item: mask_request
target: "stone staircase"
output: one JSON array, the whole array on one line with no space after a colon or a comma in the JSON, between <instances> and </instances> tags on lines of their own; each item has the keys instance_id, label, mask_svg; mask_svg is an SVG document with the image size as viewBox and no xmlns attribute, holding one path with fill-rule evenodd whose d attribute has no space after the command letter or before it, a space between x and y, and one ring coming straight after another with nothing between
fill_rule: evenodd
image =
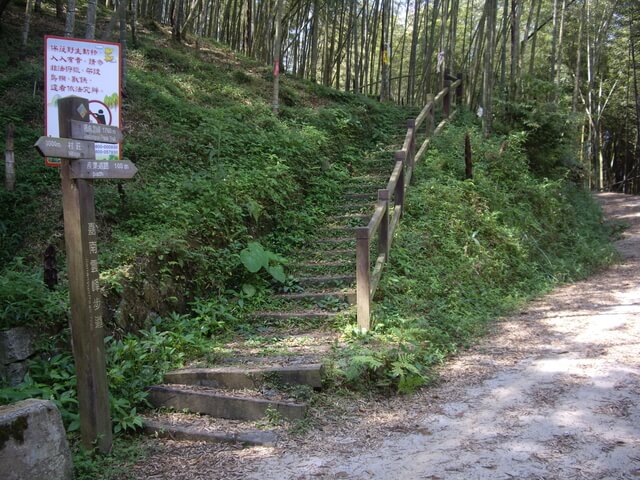
<instances>
[{"instance_id":1,"label":"stone staircase","mask_svg":"<svg viewBox=\"0 0 640 480\"><path fill-rule=\"evenodd\" d=\"M355 301L355 227L365 226L371 217L379 188L384 187L394 166L392 150L388 149L360 162L353 170L350 180L345 184L340 201L326 217L326 223L314 238L308 238L303 249L298 252L290 269L296 279L299 291L284 293L273 292L273 309L254 312L256 323L267 326L263 336L264 345L251 345L241 338L231 344L216 368L189 368L166 373L163 384L149 387L149 402L160 410L145 420L145 429L152 434L176 439L240 443L250 445L272 445L277 439L276 432L257 428L256 423L268 416L297 421L305 417L308 405L290 392L297 389L317 390L322 388L322 359L339 344L339 333L331 327L337 316L348 314Z\"/></svg>"}]
</instances>

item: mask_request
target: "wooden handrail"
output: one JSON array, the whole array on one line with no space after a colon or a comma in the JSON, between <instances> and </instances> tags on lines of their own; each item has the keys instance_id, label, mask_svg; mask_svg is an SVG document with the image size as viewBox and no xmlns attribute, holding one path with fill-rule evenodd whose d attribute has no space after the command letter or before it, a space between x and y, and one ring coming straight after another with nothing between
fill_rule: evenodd
<instances>
[{"instance_id":1,"label":"wooden handrail","mask_svg":"<svg viewBox=\"0 0 640 480\"><path fill-rule=\"evenodd\" d=\"M452 82L452 78L446 71L443 88L435 97L431 94L427 94L427 102L416 119L407 121L407 132L401 149L395 152L395 164L385 189L378 190L378 199L372 216L366 227L356 228L356 276L357 322L360 329L365 332L371 328L371 302L376 292L385 264L388 259L393 236L403 214L405 193L408 188L415 166L422 158L432 138L440 133L446 124L456 112L451 110L451 106L460 104L463 97L463 84L462 75L458 74L456 80ZM416 153L416 140L418 129L427 120L426 138ZM373 270L371 270L371 241L378 236L378 252ZM443 118L434 131L435 117L435 106L441 101ZM451 101L455 94L456 102Z\"/></svg>"},{"instance_id":2,"label":"wooden handrail","mask_svg":"<svg viewBox=\"0 0 640 480\"><path fill-rule=\"evenodd\" d=\"M415 126L416 130L420 127L422 123L427 117L427 116L434 107L434 102L432 101L428 101L427 103L415 120Z\"/></svg>"}]
</instances>

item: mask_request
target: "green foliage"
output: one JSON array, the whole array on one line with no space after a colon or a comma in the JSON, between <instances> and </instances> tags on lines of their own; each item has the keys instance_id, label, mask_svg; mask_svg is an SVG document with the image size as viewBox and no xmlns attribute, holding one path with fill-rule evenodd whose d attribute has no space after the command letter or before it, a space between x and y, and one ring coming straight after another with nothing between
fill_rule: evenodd
<instances>
[{"instance_id":1,"label":"green foliage","mask_svg":"<svg viewBox=\"0 0 640 480\"><path fill-rule=\"evenodd\" d=\"M272 252L265 249L259 242L250 242L247 247L240 252L240 260L248 271L254 274L264 269L267 272L276 280L281 283L286 282L286 276L284 272L283 264L286 259Z\"/></svg>"},{"instance_id":2,"label":"green foliage","mask_svg":"<svg viewBox=\"0 0 640 480\"><path fill-rule=\"evenodd\" d=\"M142 438L134 436L120 436L115 438L110 452L106 455L95 451L82 448L78 439L73 439L71 444L74 466L74 479L79 480L110 480L130 478L130 469L147 454L147 448Z\"/></svg>"},{"instance_id":3,"label":"green foliage","mask_svg":"<svg viewBox=\"0 0 640 480\"><path fill-rule=\"evenodd\" d=\"M526 151L529 166L536 174L548 176L562 174L568 169L573 169L576 176L582 174L575 159L575 153L578 147L576 131L579 127L578 118L567 115L568 106L554 102L550 102L534 96L529 102L498 102L496 106L496 120L494 126L495 131L499 134L507 136L519 131L525 135L524 141L519 143ZM537 84L545 84L538 80Z\"/></svg>"},{"instance_id":4,"label":"green foliage","mask_svg":"<svg viewBox=\"0 0 640 480\"><path fill-rule=\"evenodd\" d=\"M43 274L41 270L26 266L21 258L16 258L0 275L0 329L5 329L20 326L30 327L40 331L53 328L58 328L66 323L67 317L68 302L66 292L48 290L43 281Z\"/></svg>"},{"instance_id":5,"label":"green foliage","mask_svg":"<svg viewBox=\"0 0 640 480\"><path fill-rule=\"evenodd\" d=\"M441 362L483 332L486 322L510 311L525 301L550 289L559 283L582 278L613 260L614 254L608 239L609 231L602 221L601 213L589 193L562 177L552 180L537 177L529 171L527 152L528 135L520 133L484 139L468 117L464 117L433 140L425 161L416 168L416 185L409 190L406 213L394 240L393 253L381 281L374 306L375 328L365 336L350 330L348 347L337 352L337 376L351 386L374 385L408 392L428 380L432 366ZM474 161L474 179L464 180L464 135L470 131Z\"/></svg>"},{"instance_id":6,"label":"green foliage","mask_svg":"<svg viewBox=\"0 0 640 480\"><path fill-rule=\"evenodd\" d=\"M140 408L148 406L146 387L152 384L161 382L163 374L167 371L181 366L189 359L201 355L213 346L212 337L223 332L237 321L233 313L234 306L221 299L195 301L192 315L173 314L164 319L158 317L150 328L140 330L136 335L130 333L121 338L107 337L105 341L111 412L115 433L128 432L141 428ZM65 347L50 347L48 351L60 350L59 354L46 353L29 362L30 373L21 385L11 388L0 388L0 405L28 398L40 398L52 400L59 407L68 432L76 432L79 427L74 358ZM53 339L52 345L68 345L70 332L66 330Z\"/></svg>"}]
</instances>

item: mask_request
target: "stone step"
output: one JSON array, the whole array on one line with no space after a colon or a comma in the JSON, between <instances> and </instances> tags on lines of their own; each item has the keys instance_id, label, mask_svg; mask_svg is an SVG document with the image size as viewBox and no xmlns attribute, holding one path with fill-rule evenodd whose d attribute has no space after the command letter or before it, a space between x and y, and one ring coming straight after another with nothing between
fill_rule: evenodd
<instances>
[{"instance_id":1,"label":"stone step","mask_svg":"<svg viewBox=\"0 0 640 480\"><path fill-rule=\"evenodd\" d=\"M282 417L293 420L304 418L307 408L306 404L267 399L255 392L245 395L241 392L223 391L202 387L198 388L180 385L155 385L148 388L148 399L152 406L159 408L166 407L181 411L183 410L227 419L248 420L257 420L263 418L269 409L277 411Z\"/></svg>"},{"instance_id":2,"label":"stone step","mask_svg":"<svg viewBox=\"0 0 640 480\"><path fill-rule=\"evenodd\" d=\"M321 320L334 318L338 313L319 310L301 310L299 311L262 311L254 312L253 316L259 319L272 321L293 320Z\"/></svg>"},{"instance_id":3,"label":"stone step","mask_svg":"<svg viewBox=\"0 0 640 480\"><path fill-rule=\"evenodd\" d=\"M317 269L326 268L346 268L355 267L354 261L346 261L312 261L296 263L298 268L312 269L319 268Z\"/></svg>"},{"instance_id":4,"label":"stone step","mask_svg":"<svg viewBox=\"0 0 640 480\"><path fill-rule=\"evenodd\" d=\"M355 282L355 274L348 274L346 275L327 275L317 276L299 277L296 279L300 285L304 286L317 285L332 284L349 283Z\"/></svg>"},{"instance_id":5,"label":"stone step","mask_svg":"<svg viewBox=\"0 0 640 480\"><path fill-rule=\"evenodd\" d=\"M325 227L319 232L323 233L334 234L339 233L343 236L349 235L352 236L355 234L355 227L347 225L330 225Z\"/></svg>"},{"instance_id":6,"label":"stone step","mask_svg":"<svg viewBox=\"0 0 640 480\"><path fill-rule=\"evenodd\" d=\"M189 368L176 370L166 373L163 380L168 384L197 385L199 386L237 390L242 389L259 389L266 381L273 380L283 384L306 385L319 390L322 386L322 364L311 364L309 365L277 366L264 366L251 368L232 366L209 368Z\"/></svg>"},{"instance_id":7,"label":"stone step","mask_svg":"<svg viewBox=\"0 0 640 480\"><path fill-rule=\"evenodd\" d=\"M374 206L374 202L363 202L361 203L347 203L341 204L336 206L336 211L340 212L357 213L363 213L370 212L368 216L371 216Z\"/></svg>"},{"instance_id":8,"label":"stone step","mask_svg":"<svg viewBox=\"0 0 640 480\"><path fill-rule=\"evenodd\" d=\"M377 191L373 192L359 193L348 193L343 196L348 200L362 200L373 201L377 200Z\"/></svg>"},{"instance_id":9,"label":"stone step","mask_svg":"<svg viewBox=\"0 0 640 480\"><path fill-rule=\"evenodd\" d=\"M317 258L321 259L338 258L348 258L355 259L355 254L356 252L355 248L346 249L344 248L337 248L329 250L316 250L312 252L308 252L305 256L307 258Z\"/></svg>"},{"instance_id":10,"label":"stone step","mask_svg":"<svg viewBox=\"0 0 640 480\"><path fill-rule=\"evenodd\" d=\"M350 213L352 214L334 215L327 217L327 220L331 222L348 222L354 220L361 220L364 224L371 218L371 214L355 213Z\"/></svg>"},{"instance_id":11,"label":"stone step","mask_svg":"<svg viewBox=\"0 0 640 480\"><path fill-rule=\"evenodd\" d=\"M355 233L353 236L343 237L332 237L318 238L312 241L313 243L318 244L334 244L355 243Z\"/></svg>"},{"instance_id":12,"label":"stone step","mask_svg":"<svg viewBox=\"0 0 640 480\"><path fill-rule=\"evenodd\" d=\"M215 443L228 443L239 444L247 446L274 446L278 438L276 432L255 429L236 432L220 430L207 430L201 427L193 425L184 425L148 419L144 419L143 424L144 432L155 437L166 438L174 440L193 441Z\"/></svg>"},{"instance_id":13,"label":"stone step","mask_svg":"<svg viewBox=\"0 0 640 480\"><path fill-rule=\"evenodd\" d=\"M356 294L355 290L340 290L336 291L305 292L282 294L275 295L275 298L296 301L302 301L306 300L313 301L317 301L330 298L334 298L340 301L343 301L353 306L356 302Z\"/></svg>"}]
</instances>

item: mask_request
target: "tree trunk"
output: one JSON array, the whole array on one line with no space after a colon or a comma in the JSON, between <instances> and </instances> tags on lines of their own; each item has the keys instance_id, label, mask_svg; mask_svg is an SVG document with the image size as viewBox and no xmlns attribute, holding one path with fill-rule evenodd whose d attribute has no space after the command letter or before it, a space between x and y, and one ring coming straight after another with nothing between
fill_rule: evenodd
<instances>
[{"instance_id":1,"label":"tree trunk","mask_svg":"<svg viewBox=\"0 0 640 480\"><path fill-rule=\"evenodd\" d=\"M535 58L537 38L537 33L539 29L540 11L541 13L542 0L538 0L535 23L535 27L534 32L532 35L532 40L530 57L529 70L529 76L533 78L534 70Z\"/></svg>"},{"instance_id":2,"label":"tree trunk","mask_svg":"<svg viewBox=\"0 0 640 480\"><path fill-rule=\"evenodd\" d=\"M415 75L416 77L417 49L420 21L420 0L414 0L413 25L410 56L409 65L409 72L407 86L407 105L413 106L414 102L414 93L416 82Z\"/></svg>"},{"instance_id":3,"label":"tree trunk","mask_svg":"<svg viewBox=\"0 0 640 480\"><path fill-rule=\"evenodd\" d=\"M276 116L279 112L279 92L280 70L280 50L281 52L282 16L283 0L277 0L276 7L275 28L275 32L273 56L273 63L274 67L273 74L273 96L272 109Z\"/></svg>"},{"instance_id":4,"label":"tree trunk","mask_svg":"<svg viewBox=\"0 0 640 480\"><path fill-rule=\"evenodd\" d=\"M95 26L96 18L97 0L87 0L87 14L86 23L85 38L91 40L95 39Z\"/></svg>"},{"instance_id":5,"label":"tree trunk","mask_svg":"<svg viewBox=\"0 0 640 480\"><path fill-rule=\"evenodd\" d=\"M484 61L483 88L483 133L485 138L489 137L492 131L493 74L493 59L495 52L495 30L497 10L497 4L496 0L487 0L484 7L487 9L486 22L486 41Z\"/></svg>"},{"instance_id":6,"label":"tree trunk","mask_svg":"<svg viewBox=\"0 0 640 480\"><path fill-rule=\"evenodd\" d=\"M125 0L119 0L118 10L119 12L119 41L121 45L120 51L121 59L121 87L123 92L126 91L126 47L127 43L126 38L126 14L127 6Z\"/></svg>"},{"instance_id":7,"label":"tree trunk","mask_svg":"<svg viewBox=\"0 0 640 480\"><path fill-rule=\"evenodd\" d=\"M134 49L138 47L137 26L137 20L138 0L131 0L131 22L130 22L132 38L132 45Z\"/></svg>"},{"instance_id":8,"label":"tree trunk","mask_svg":"<svg viewBox=\"0 0 640 480\"><path fill-rule=\"evenodd\" d=\"M68 0L67 7L67 12L65 26L65 32L64 37L70 38L74 36L75 17L76 7L76 0Z\"/></svg>"},{"instance_id":9,"label":"tree trunk","mask_svg":"<svg viewBox=\"0 0 640 480\"><path fill-rule=\"evenodd\" d=\"M402 77L404 62L404 58L406 39L407 35L410 0L407 0L406 3L404 25L402 39L400 56L399 63L399 78L396 98L399 104L402 97L401 98ZM418 0L414 0L415 4L419 4Z\"/></svg>"},{"instance_id":10,"label":"tree trunk","mask_svg":"<svg viewBox=\"0 0 640 480\"><path fill-rule=\"evenodd\" d=\"M31 16L33 8L33 0L27 0L25 8L25 16L23 29L22 34L22 39L20 53L20 58L23 59L26 57L30 27Z\"/></svg>"},{"instance_id":11,"label":"tree trunk","mask_svg":"<svg viewBox=\"0 0 640 480\"><path fill-rule=\"evenodd\" d=\"M522 0L511 0L511 59L510 82L509 97L511 101L517 100L518 96L520 80L520 40L519 36L520 32L520 5Z\"/></svg>"},{"instance_id":12,"label":"tree trunk","mask_svg":"<svg viewBox=\"0 0 640 480\"><path fill-rule=\"evenodd\" d=\"M582 8L579 23L579 27L577 45L576 61L576 65L574 79L574 87L572 101L572 112L576 112L580 86L580 80L582 68L581 67L581 60L583 37L583 33L585 17L585 13L586 1Z\"/></svg>"},{"instance_id":13,"label":"tree trunk","mask_svg":"<svg viewBox=\"0 0 640 480\"><path fill-rule=\"evenodd\" d=\"M381 76L380 99L381 102L387 102L390 98L390 50L389 27L390 5L390 0L383 0L382 9L382 25L380 49L381 59Z\"/></svg>"},{"instance_id":14,"label":"tree trunk","mask_svg":"<svg viewBox=\"0 0 640 480\"><path fill-rule=\"evenodd\" d=\"M318 56L318 41L319 33L318 35L319 26L318 24L320 12L319 11L319 0L313 0L313 11L311 29L311 55L310 76L310 80L316 84L317 78Z\"/></svg>"}]
</instances>

